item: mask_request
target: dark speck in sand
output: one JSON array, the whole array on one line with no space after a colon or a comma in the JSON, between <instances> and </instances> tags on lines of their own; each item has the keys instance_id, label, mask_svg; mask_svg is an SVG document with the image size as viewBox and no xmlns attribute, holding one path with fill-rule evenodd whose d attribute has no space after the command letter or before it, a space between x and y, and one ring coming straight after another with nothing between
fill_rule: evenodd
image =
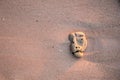
<instances>
[{"instance_id":1,"label":"dark speck in sand","mask_svg":"<svg viewBox=\"0 0 120 80\"><path fill-rule=\"evenodd\" d=\"M38 20L35 21L38 22Z\"/></svg>"},{"instance_id":2,"label":"dark speck in sand","mask_svg":"<svg viewBox=\"0 0 120 80\"><path fill-rule=\"evenodd\" d=\"M54 48L54 46L51 47Z\"/></svg>"}]
</instances>

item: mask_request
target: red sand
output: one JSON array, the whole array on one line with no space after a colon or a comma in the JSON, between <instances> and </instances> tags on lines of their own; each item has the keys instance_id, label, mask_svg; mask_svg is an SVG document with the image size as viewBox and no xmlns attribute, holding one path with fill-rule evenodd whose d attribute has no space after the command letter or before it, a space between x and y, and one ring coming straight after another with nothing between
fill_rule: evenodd
<instances>
[{"instance_id":1,"label":"red sand","mask_svg":"<svg viewBox=\"0 0 120 80\"><path fill-rule=\"evenodd\" d=\"M0 0L0 80L120 80L120 23L120 3L116 0ZM83 58L78 59L71 55L69 48L68 34L75 31L82 31L86 33L88 41L88 47Z\"/></svg>"}]
</instances>

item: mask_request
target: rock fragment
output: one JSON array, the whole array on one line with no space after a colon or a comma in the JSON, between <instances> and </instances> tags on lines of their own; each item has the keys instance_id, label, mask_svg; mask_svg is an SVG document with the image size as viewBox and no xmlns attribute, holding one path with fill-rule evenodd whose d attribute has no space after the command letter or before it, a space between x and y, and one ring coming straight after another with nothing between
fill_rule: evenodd
<instances>
[{"instance_id":1,"label":"rock fragment","mask_svg":"<svg viewBox=\"0 0 120 80\"><path fill-rule=\"evenodd\" d=\"M71 43L70 45L70 49L73 55L75 55L77 57L82 57L85 50L87 46L87 42L86 35L82 32L74 32L69 34L69 39Z\"/></svg>"}]
</instances>

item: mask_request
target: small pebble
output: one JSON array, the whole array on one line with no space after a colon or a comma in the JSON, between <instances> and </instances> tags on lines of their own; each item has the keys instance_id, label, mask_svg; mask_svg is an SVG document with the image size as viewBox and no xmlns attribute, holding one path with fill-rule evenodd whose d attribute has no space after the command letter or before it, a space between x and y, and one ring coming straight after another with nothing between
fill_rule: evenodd
<instances>
[{"instance_id":1,"label":"small pebble","mask_svg":"<svg viewBox=\"0 0 120 80\"><path fill-rule=\"evenodd\" d=\"M3 17L0 19L3 21L5 21L5 18Z\"/></svg>"}]
</instances>

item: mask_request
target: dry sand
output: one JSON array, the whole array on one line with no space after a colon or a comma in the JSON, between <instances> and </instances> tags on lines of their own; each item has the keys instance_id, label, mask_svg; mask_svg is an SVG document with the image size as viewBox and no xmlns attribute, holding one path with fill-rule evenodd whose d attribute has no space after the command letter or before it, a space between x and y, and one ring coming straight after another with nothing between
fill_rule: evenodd
<instances>
[{"instance_id":1,"label":"dry sand","mask_svg":"<svg viewBox=\"0 0 120 80\"><path fill-rule=\"evenodd\" d=\"M120 0L0 0L0 80L120 80ZM82 31L86 33L88 41L88 45L87 49L83 58L78 59L71 55L69 48L70 43L68 39L68 34L75 31Z\"/></svg>"}]
</instances>

